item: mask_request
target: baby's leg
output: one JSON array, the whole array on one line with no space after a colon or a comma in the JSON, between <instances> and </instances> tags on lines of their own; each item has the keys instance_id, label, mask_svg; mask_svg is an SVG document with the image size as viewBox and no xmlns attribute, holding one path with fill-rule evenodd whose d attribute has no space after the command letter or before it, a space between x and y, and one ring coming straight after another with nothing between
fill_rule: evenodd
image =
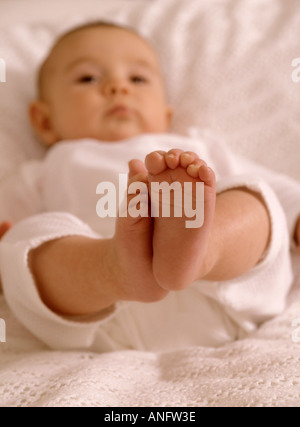
<instances>
[{"instance_id":1,"label":"baby's leg","mask_svg":"<svg viewBox=\"0 0 300 427\"><path fill-rule=\"evenodd\" d=\"M90 236L72 235L77 226L87 234L87 226L78 225L75 218L75 229L72 219L67 218L66 223L70 222L71 236L60 237L50 240L30 251L29 258L30 268L43 302L53 311L61 314L74 316L99 313L103 310L104 315L119 301L131 301L150 302L159 301L167 295L167 291L161 288L153 276L152 267L152 217L146 217L120 216L116 219L116 229L114 237L109 239L95 238L95 232ZM130 169L129 183L137 181L147 183L147 175L143 174L145 170L141 163L134 162ZM59 221L54 221L54 226L51 214L43 214L49 216L50 220L41 219L41 224L45 226L46 233L58 226L58 235L61 236L61 226ZM30 222L28 234L33 233L33 225L37 226L35 216ZM128 193L128 204L133 200L133 195ZM18 234L18 223L16 228Z\"/></svg>"},{"instance_id":2,"label":"baby's leg","mask_svg":"<svg viewBox=\"0 0 300 427\"><path fill-rule=\"evenodd\" d=\"M149 185L152 202L156 196L153 191L155 183L179 183L178 191L182 189L182 207L180 216L174 216L174 200L176 204L175 196L171 199L170 214L167 218L162 215L163 203L162 196L159 201L159 217L155 218L153 240L153 273L159 283L164 289L173 290L182 290L197 278L202 264L205 260L215 209L216 192L215 187L215 176L212 170L194 153L177 150L172 150L168 153L160 152L153 152L146 157L146 164L149 174ZM204 183L204 222L196 228L189 228L191 218L186 215L186 193L185 183L189 183L194 207L199 205L199 199L202 195L198 188L203 188L199 183Z\"/></svg>"},{"instance_id":3,"label":"baby's leg","mask_svg":"<svg viewBox=\"0 0 300 427\"><path fill-rule=\"evenodd\" d=\"M159 300L166 296L168 293L159 286L154 277L152 269L153 249L152 241L153 237L153 221L151 215L147 171L142 161L134 160L129 163L129 176L127 192L127 205L121 207L116 223L116 230L114 238L115 244L114 243L116 257L122 277L120 281L123 287L121 291L120 298L121 299L145 302L151 302Z\"/></svg>"}]
</instances>

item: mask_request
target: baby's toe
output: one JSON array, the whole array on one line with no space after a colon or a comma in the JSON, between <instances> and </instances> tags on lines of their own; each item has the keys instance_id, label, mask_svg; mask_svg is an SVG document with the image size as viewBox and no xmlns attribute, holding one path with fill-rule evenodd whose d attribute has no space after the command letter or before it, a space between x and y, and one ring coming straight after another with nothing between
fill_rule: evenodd
<instances>
[{"instance_id":1,"label":"baby's toe","mask_svg":"<svg viewBox=\"0 0 300 427\"><path fill-rule=\"evenodd\" d=\"M130 161L128 165L129 165L129 178L131 178L139 174L147 174L147 170L144 164L141 160L135 159L134 159Z\"/></svg>"},{"instance_id":2,"label":"baby's toe","mask_svg":"<svg viewBox=\"0 0 300 427\"><path fill-rule=\"evenodd\" d=\"M207 185L211 187L214 187L216 183L216 179L214 171L206 165L202 165L199 170L199 178Z\"/></svg>"},{"instance_id":3,"label":"baby's toe","mask_svg":"<svg viewBox=\"0 0 300 427\"><path fill-rule=\"evenodd\" d=\"M165 156L165 160L168 167L169 168L173 170L177 168L180 164L180 157L183 152L183 150L177 149L171 149Z\"/></svg>"},{"instance_id":4,"label":"baby's toe","mask_svg":"<svg viewBox=\"0 0 300 427\"><path fill-rule=\"evenodd\" d=\"M202 166L206 166L206 162L200 159L197 159L187 167L187 171L188 175L189 175L194 178L199 178L199 171Z\"/></svg>"},{"instance_id":5,"label":"baby's toe","mask_svg":"<svg viewBox=\"0 0 300 427\"><path fill-rule=\"evenodd\" d=\"M155 175L159 174L166 170L167 166L165 159L165 157L166 153L162 151L156 151L147 155L145 160L145 164L147 169L150 174Z\"/></svg>"},{"instance_id":6,"label":"baby's toe","mask_svg":"<svg viewBox=\"0 0 300 427\"><path fill-rule=\"evenodd\" d=\"M185 151L187 152L183 152L180 157L180 163L183 168L186 168L192 163L199 158L197 154L193 152Z\"/></svg>"}]
</instances>

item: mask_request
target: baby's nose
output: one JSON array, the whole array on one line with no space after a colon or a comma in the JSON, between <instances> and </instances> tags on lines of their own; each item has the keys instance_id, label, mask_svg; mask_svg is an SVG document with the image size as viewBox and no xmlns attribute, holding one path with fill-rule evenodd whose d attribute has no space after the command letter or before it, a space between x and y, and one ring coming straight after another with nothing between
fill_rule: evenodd
<instances>
[{"instance_id":1,"label":"baby's nose","mask_svg":"<svg viewBox=\"0 0 300 427\"><path fill-rule=\"evenodd\" d=\"M110 95L124 94L128 94L129 90L129 87L126 81L122 79L115 79L107 81L104 87L104 91L105 95L112 96Z\"/></svg>"}]
</instances>

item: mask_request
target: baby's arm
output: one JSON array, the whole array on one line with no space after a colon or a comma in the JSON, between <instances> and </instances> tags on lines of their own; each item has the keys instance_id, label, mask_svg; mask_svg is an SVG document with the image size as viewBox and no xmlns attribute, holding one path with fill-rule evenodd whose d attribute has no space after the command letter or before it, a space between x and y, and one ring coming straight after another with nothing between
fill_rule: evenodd
<instances>
[{"instance_id":1,"label":"baby's arm","mask_svg":"<svg viewBox=\"0 0 300 427\"><path fill-rule=\"evenodd\" d=\"M29 255L29 265L41 297L44 303L55 312L66 315L78 315L95 313L113 305L119 298L119 287L112 259L112 242L108 240L96 240L81 236L71 236L48 242L31 251Z\"/></svg>"},{"instance_id":2,"label":"baby's arm","mask_svg":"<svg viewBox=\"0 0 300 427\"><path fill-rule=\"evenodd\" d=\"M40 294L45 304L55 312L70 315L92 314L109 308L119 301L130 301L151 302L158 301L165 297L168 292L160 287L153 275L152 262L152 218L133 218L128 215L117 219L114 237L110 239L92 239L88 237L76 236L53 240L31 251L29 259L32 272ZM147 177L141 173L144 171L137 166L130 166L129 184L135 180L147 182ZM132 196L128 194L128 204ZM146 202L148 206L148 196Z\"/></svg>"},{"instance_id":3,"label":"baby's arm","mask_svg":"<svg viewBox=\"0 0 300 427\"><path fill-rule=\"evenodd\" d=\"M280 174L259 165L253 165L253 172L262 177L270 186L276 194L282 206L285 213L290 236L291 244L294 245L295 243L299 246L300 242L299 237L299 229L300 225L299 221L300 191L300 183L290 177L283 174Z\"/></svg>"},{"instance_id":4,"label":"baby's arm","mask_svg":"<svg viewBox=\"0 0 300 427\"><path fill-rule=\"evenodd\" d=\"M129 300L147 302L158 301L168 294L162 290L148 273L151 263L145 255L146 250L151 253L152 245L147 238L143 254L139 246L140 257L132 253L130 245L136 244L136 238L124 242L121 237L125 227L116 227L115 236L111 239L103 239L88 226L76 217L65 212L50 212L31 217L17 223L5 235L0 245L0 266L4 293L11 310L26 328L52 348L61 349L88 348L91 344L91 340L103 319L121 310L120 304L114 305L116 301ZM103 344L105 351L110 348L106 337Z\"/></svg>"},{"instance_id":5,"label":"baby's arm","mask_svg":"<svg viewBox=\"0 0 300 427\"><path fill-rule=\"evenodd\" d=\"M14 314L26 328L52 348L61 349L88 348L103 319L120 310L119 305L113 306L115 299L128 298L139 300L144 283L149 290L143 297L153 300L162 298L166 293L159 289L151 292L151 279L144 281L144 276L139 276L139 283L133 281L128 284L127 277L128 273L122 265L122 251L119 244L114 244L113 239L104 240L88 226L76 217L65 212L51 212L30 217L15 224L5 235L0 245L0 266L3 288L6 300ZM103 338L103 351L109 350L109 336ZM72 318L82 314L92 314L87 318ZM129 296L125 293L127 286ZM63 315L71 315L71 319ZM130 263L135 267L135 262Z\"/></svg>"},{"instance_id":6,"label":"baby's arm","mask_svg":"<svg viewBox=\"0 0 300 427\"><path fill-rule=\"evenodd\" d=\"M262 172L262 175L268 184L272 187L276 194L284 210L286 217L292 246L295 246L295 243L299 248L300 242L300 218L299 214L300 198L300 183L293 179L283 174L278 174L272 171L267 170Z\"/></svg>"},{"instance_id":7,"label":"baby's arm","mask_svg":"<svg viewBox=\"0 0 300 427\"><path fill-rule=\"evenodd\" d=\"M217 197L215 215L205 260L199 274L198 279L204 279L212 281L224 281L236 278L246 273L254 267L260 260L270 241L271 226L269 216L265 205L259 194L250 191L245 188L239 188L220 193Z\"/></svg>"},{"instance_id":8,"label":"baby's arm","mask_svg":"<svg viewBox=\"0 0 300 427\"><path fill-rule=\"evenodd\" d=\"M217 140L213 140L209 146L212 151L213 149L213 155L218 155L221 159L221 166L220 177L225 178L228 176L244 174L245 173L251 173L253 177L261 177L275 192L282 206L285 213L291 240L292 245L294 244L299 228L299 222L297 223L300 211L300 183L294 179L284 174L276 172L270 169L237 154L232 152L224 143L221 143ZM298 239L298 246L300 245L299 238Z\"/></svg>"},{"instance_id":9,"label":"baby's arm","mask_svg":"<svg viewBox=\"0 0 300 427\"><path fill-rule=\"evenodd\" d=\"M55 312L66 315L81 315L97 313L112 306L119 301L132 300L150 302L161 299L167 294L157 285L149 269L151 265L144 261L144 271L140 271L140 281L136 283L135 278L128 277L128 265L124 264L118 254L118 248L116 244L116 239L93 239L82 236L71 236L45 243L45 244L30 252L29 264L42 299L47 306ZM137 271L139 266L137 261Z\"/></svg>"}]
</instances>

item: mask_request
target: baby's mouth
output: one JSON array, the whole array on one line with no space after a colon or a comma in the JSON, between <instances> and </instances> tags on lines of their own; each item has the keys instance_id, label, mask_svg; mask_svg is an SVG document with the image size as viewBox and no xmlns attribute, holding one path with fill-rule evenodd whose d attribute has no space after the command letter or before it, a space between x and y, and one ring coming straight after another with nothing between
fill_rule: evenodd
<instances>
[{"instance_id":1,"label":"baby's mouth","mask_svg":"<svg viewBox=\"0 0 300 427\"><path fill-rule=\"evenodd\" d=\"M112 116L118 116L125 117L129 116L133 114L133 110L125 105L119 104L121 105L116 105L109 110L107 114L107 115Z\"/></svg>"}]
</instances>

